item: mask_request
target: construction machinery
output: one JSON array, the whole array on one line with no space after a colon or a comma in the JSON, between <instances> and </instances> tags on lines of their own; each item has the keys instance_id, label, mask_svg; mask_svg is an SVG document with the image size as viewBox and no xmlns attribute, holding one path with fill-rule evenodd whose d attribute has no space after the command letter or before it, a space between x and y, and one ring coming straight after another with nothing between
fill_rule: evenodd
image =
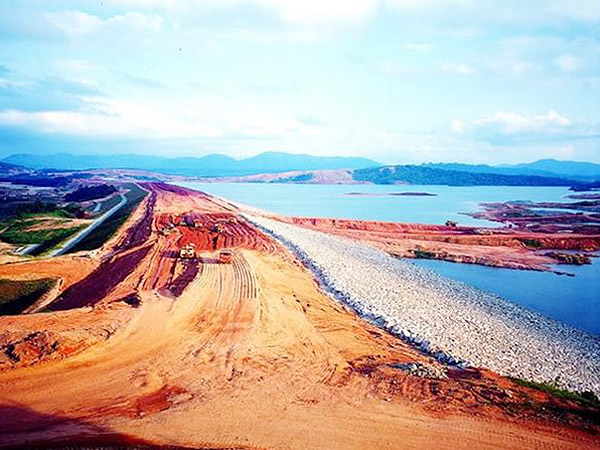
<instances>
[{"instance_id":1,"label":"construction machinery","mask_svg":"<svg viewBox=\"0 0 600 450\"><path fill-rule=\"evenodd\" d=\"M234 256L234 252L231 250L224 249L219 252L219 262L223 264L230 264Z\"/></svg>"},{"instance_id":2,"label":"construction machinery","mask_svg":"<svg viewBox=\"0 0 600 450\"><path fill-rule=\"evenodd\" d=\"M223 231L224 227L223 223L217 222L210 230L211 232L216 233L220 233Z\"/></svg>"},{"instance_id":3,"label":"construction machinery","mask_svg":"<svg viewBox=\"0 0 600 450\"><path fill-rule=\"evenodd\" d=\"M196 226L196 222L192 216L193 215L187 214L186 214L183 219L183 225L191 228L195 228Z\"/></svg>"},{"instance_id":4,"label":"construction machinery","mask_svg":"<svg viewBox=\"0 0 600 450\"><path fill-rule=\"evenodd\" d=\"M179 254L180 258L187 259L195 258L196 257L195 244L191 243L188 244L182 248L180 250Z\"/></svg>"},{"instance_id":5,"label":"construction machinery","mask_svg":"<svg viewBox=\"0 0 600 450\"><path fill-rule=\"evenodd\" d=\"M161 233L163 236L167 236L176 231L176 227L173 224L169 224L167 225L161 229Z\"/></svg>"}]
</instances>

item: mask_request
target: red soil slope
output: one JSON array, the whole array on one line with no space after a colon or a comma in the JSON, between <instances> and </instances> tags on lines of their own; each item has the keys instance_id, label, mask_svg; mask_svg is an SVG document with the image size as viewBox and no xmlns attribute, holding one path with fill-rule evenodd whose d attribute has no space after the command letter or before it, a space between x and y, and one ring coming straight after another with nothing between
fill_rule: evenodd
<instances>
[{"instance_id":1,"label":"red soil slope","mask_svg":"<svg viewBox=\"0 0 600 450\"><path fill-rule=\"evenodd\" d=\"M200 193L158 184L146 184L153 194L112 242L85 264L75 264L89 259L63 256L53 259L66 282L52 308L93 304L89 307L14 317L0 317L0 447L81 442L94 446L127 442L206 448L515 448L597 448L597 411L516 384L487 370L448 370L408 344L363 321L321 292L309 272L288 252L238 216L236 208ZM30 276L51 272L45 260L26 263ZM232 264L219 264L215 248L235 248ZM183 260L177 256L180 247L195 242L197 257ZM425 365L433 375L415 375L401 368L410 363ZM165 235L165 226L188 215L197 221L195 228L179 223ZM215 241L213 227L220 223L222 228ZM0 268L10 275L10 265Z\"/></svg>"}]
</instances>

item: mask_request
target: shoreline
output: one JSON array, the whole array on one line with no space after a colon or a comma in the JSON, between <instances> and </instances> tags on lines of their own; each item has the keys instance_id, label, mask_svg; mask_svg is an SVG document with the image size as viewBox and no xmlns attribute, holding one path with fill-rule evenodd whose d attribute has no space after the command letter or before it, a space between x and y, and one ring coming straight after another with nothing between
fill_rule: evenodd
<instances>
[{"instance_id":1,"label":"shoreline","mask_svg":"<svg viewBox=\"0 0 600 450\"><path fill-rule=\"evenodd\" d=\"M593 335L457 281L445 278L428 270L393 258L382 251L357 242L261 217L251 216L249 220L272 235L299 256L302 261L328 293L357 312L362 317L416 345L422 350L447 364L464 366L469 364L490 369L500 374L540 382L549 382L573 391L592 391L598 395L600 391L600 339ZM343 262L336 258L340 254L344 255Z\"/></svg>"},{"instance_id":2,"label":"shoreline","mask_svg":"<svg viewBox=\"0 0 600 450\"><path fill-rule=\"evenodd\" d=\"M328 213L321 215L312 215L300 210L295 214L271 211L261 211L262 215L317 230L370 243L393 255L405 258L424 258L519 270L531 270L556 273L569 276L569 265L575 263L577 258L563 256L567 251L578 250L582 257L578 261L584 261L585 254L600 247L600 234L557 233L554 229L547 232L532 231L527 228L517 229L496 222L491 224L467 225L448 220L442 224L420 223L408 221L377 220L368 218L350 217ZM234 206L259 209L237 201L229 199L224 194L223 198ZM363 196L343 193L338 195L350 199ZM183 183L183 187L197 189L201 187ZM388 193L380 194L374 193L375 196L385 195L388 199ZM561 264L561 268L556 268L554 264ZM391 193L404 192L399 190ZM353 193L362 193L358 190ZM438 197L430 197L434 200Z\"/></svg>"}]
</instances>

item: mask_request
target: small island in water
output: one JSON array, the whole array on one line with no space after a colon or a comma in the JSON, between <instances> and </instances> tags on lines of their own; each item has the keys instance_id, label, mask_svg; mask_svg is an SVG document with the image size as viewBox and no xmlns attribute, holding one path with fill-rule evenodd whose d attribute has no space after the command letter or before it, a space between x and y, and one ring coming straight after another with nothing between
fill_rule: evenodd
<instances>
[{"instance_id":1,"label":"small island in water","mask_svg":"<svg viewBox=\"0 0 600 450\"><path fill-rule=\"evenodd\" d=\"M434 193L422 192L402 192L380 193L354 192L353 192L343 194L343 195L352 196L374 197L395 196L410 196L429 197L438 196Z\"/></svg>"}]
</instances>

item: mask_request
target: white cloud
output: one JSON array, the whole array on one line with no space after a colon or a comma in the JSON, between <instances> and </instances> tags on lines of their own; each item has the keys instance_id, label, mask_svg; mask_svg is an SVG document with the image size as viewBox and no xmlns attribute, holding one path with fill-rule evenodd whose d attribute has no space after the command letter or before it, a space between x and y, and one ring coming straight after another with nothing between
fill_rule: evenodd
<instances>
[{"instance_id":1,"label":"white cloud","mask_svg":"<svg viewBox=\"0 0 600 450\"><path fill-rule=\"evenodd\" d=\"M102 26L103 22L100 18L80 11L72 11L68 10L64 11L47 13L45 14L47 21L71 37L79 37L90 33L96 30Z\"/></svg>"},{"instance_id":2,"label":"white cloud","mask_svg":"<svg viewBox=\"0 0 600 450\"><path fill-rule=\"evenodd\" d=\"M156 138L211 137L218 135L217 131L208 126L175 118L169 114L145 106L112 100L100 97L84 97L85 106L81 110L73 111L63 110L30 112L17 110L5 110L0 113L0 124L7 126L18 126L30 128L41 132L90 136L96 137L107 136L152 137Z\"/></svg>"},{"instance_id":3,"label":"white cloud","mask_svg":"<svg viewBox=\"0 0 600 450\"><path fill-rule=\"evenodd\" d=\"M244 113L241 104L237 110L226 108L219 110L208 105L199 105L196 101L191 104L163 105L159 107L138 102L133 103L95 96L87 96L80 99L85 103L79 110L26 111L11 109L0 111L0 126L22 127L48 134L62 134L95 137L117 137L142 140L153 139L202 139L211 138L215 139L242 138L247 139L283 137L290 135L315 135L318 131L314 125L304 123L296 118L286 116L277 112L267 115Z\"/></svg>"},{"instance_id":4,"label":"white cloud","mask_svg":"<svg viewBox=\"0 0 600 450\"><path fill-rule=\"evenodd\" d=\"M513 113L499 112L494 115L475 120L473 124L475 128L486 128L497 131L502 134L515 134L527 132L544 132L552 134L559 132L572 125L572 121L565 117L554 111L549 111L546 115L528 116Z\"/></svg>"},{"instance_id":5,"label":"white cloud","mask_svg":"<svg viewBox=\"0 0 600 450\"><path fill-rule=\"evenodd\" d=\"M441 66L442 70L449 73L460 75L471 75L476 71L472 67L462 63L447 62Z\"/></svg>"},{"instance_id":6,"label":"white cloud","mask_svg":"<svg viewBox=\"0 0 600 450\"><path fill-rule=\"evenodd\" d=\"M432 50L433 48L433 44L429 43L406 43L402 45L404 49L417 52L427 52Z\"/></svg>"},{"instance_id":7,"label":"white cloud","mask_svg":"<svg viewBox=\"0 0 600 450\"><path fill-rule=\"evenodd\" d=\"M563 36L550 34L537 36L521 35L502 38L484 57L484 65L491 70L500 74L513 76L539 74L549 74L558 71L566 73L576 73L580 75L591 75L596 72L600 66L600 44L598 40L583 36L572 38L567 38Z\"/></svg>"},{"instance_id":8,"label":"white cloud","mask_svg":"<svg viewBox=\"0 0 600 450\"><path fill-rule=\"evenodd\" d=\"M338 23L349 24L360 23L372 17L376 11L379 1L375 0L304 0L300 1L296 0L251 0L257 4L268 7L277 11L281 19L287 22L298 24L309 24L313 23L320 24L329 23L333 22Z\"/></svg>"},{"instance_id":9,"label":"white cloud","mask_svg":"<svg viewBox=\"0 0 600 450\"><path fill-rule=\"evenodd\" d=\"M382 0L383 4L390 10L400 15L418 17L420 25L432 20L439 26L443 24L459 28L470 27L475 23L479 27L486 28L491 25L513 25L524 28L531 27L538 27L546 25L555 26L571 21L590 24L597 23L600 19L600 2L596 0L550 0L505 0L501 2L493 0Z\"/></svg>"},{"instance_id":10,"label":"white cloud","mask_svg":"<svg viewBox=\"0 0 600 450\"><path fill-rule=\"evenodd\" d=\"M163 23L163 17L159 15L148 15L138 12L128 12L121 15L117 15L110 18L105 22L105 26L121 26L140 31L158 31L162 29Z\"/></svg>"},{"instance_id":11,"label":"white cloud","mask_svg":"<svg viewBox=\"0 0 600 450\"><path fill-rule=\"evenodd\" d=\"M595 22L600 20L600 2L596 0L579 0L575 3L571 0L554 0L547 3L546 10L551 14L570 19L585 22Z\"/></svg>"},{"instance_id":12,"label":"white cloud","mask_svg":"<svg viewBox=\"0 0 600 450\"><path fill-rule=\"evenodd\" d=\"M53 66L57 69L61 71L66 71L72 73L78 73L91 71L97 69L97 65L89 60L81 59L63 59L54 61Z\"/></svg>"},{"instance_id":13,"label":"white cloud","mask_svg":"<svg viewBox=\"0 0 600 450\"><path fill-rule=\"evenodd\" d=\"M453 119L451 123L451 127L453 132L459 134L461 134L465 132L466 128L465 123L462 121L457 119Z\"/></svg>"},{"instance_id":14,"label":"white cloud","mask_svg":"<svg viewBox=\"0 0 600 450\"><path fill-rule=\"evenodd\" d=\"M381 0L233 0L116 0L116 3L126 8L162 10L168 13L197 15L200 11L215 10L233 10L245 5L249 5L271 12L283 22L300 25L351 24L361 23L370 18L376 13Z\"/></svg>"},{"instance_id":15,"label":"white cloud","mask_svg":"<svg viewBox=\"0 0 600 450\"><path fill-rule=\"evenodd\" d=\"M482 26L488 24L555 24L560 21L569 20L594 23L600 19L600 3L596 0L578 0L576 6L569 0L530 0L525 3L519 0L507 0L500 3L494 0L308 0L113 0L114 3L128 9L162 10L168 13L191 13L205 9L234 9L244 5L252 5L271 10L284 22L303 25L316 24L333 24L362 23L372 17L380 10L385 10L400 16L413 17L417 15L422 23L429 20L456 25L456 29L470 28L474 22Z\"/></svg>"},{"instance_id":16,"label":"white cloud","mask_svg":"<svg viewBox=\"0 0 600 450\"><path fill-rule=\"evenodd\" d=\"M505 68L506 72L510 74L517 75L532 74L538 72L540 69L538 65L532 62L528 61L514 61L506 65Z\"/></svg>"},{"instance_id":17,"label":"white cloud","mask_svg":"<svg viewBox=\"0 0 600 450\"><path fill-rule=\"evenodd\" d=\"M380 61L375 64L375 67L378 72L389 75L401 75L409 73L406 68L392 61L384 60L385 61Z\"/></svg>"},{"instance_id":18,"label":"white cloud","mask_svg":"<svg viewBox=\"0 0 600 450\"><path fill-rule=\"evenodd\" d=\"M22 80L13 80L6 78L4 78L0 77L0 88L22 88L28 86L28 83Z\"/></svg>"},{"instance_id":19,"label":"white cloud","mask_svg":"<svg viewBox=\"0 0 600 450\"><path fill-rule=\"evenodd\" d=\"M425 9L431 10L434 9L439 9L446 6L466 5L470 4L469 0L385 0L385 4L391 9L394 9L400 11L404 10Z\"/></svg>"},{"instance_id":20,"label":"white cloud","mask_svg":"<svg viewBox=\"0 0 600 450\"><path fill-rule=\"evenodd\" d=\"M558 57L553 60L554 65L563 71L569 73L576 72L580 70L583 66L581 59L574 55L570 54L565 54Z\"/></svg>"},{"instance_id":21,"label":"white cloud","mask_svg":"<svg viewBox=\"0 0 600 450\"><path fill-rule=\"evenodd\" d=\"M456 134L497 145L513 145L519 143L541 144L554 141L563 141L597 139L600 135L600 124L595 124L583 121L576 121L552 110L545 114L539 115L529 115L507 112L501 112L470 121L455 120L451 121L451 129Z\"/></svg>"},{"instance_id":22,"label":"white cloud","mask_svg":"<svg viewBox=\"0 0 600 450\"><path fill-rule=\"evenodd\" d=\"M163 20L162 16L156 15L149 15L138 12L128 12L104 19L81 11L65 10L57 12L49 12L44 14L45 19L50 25L55 27L71 38L79 38L97 32L115 33L124 32L155 32L161 30L163 24Z\"/></svg>"}]
</instances>

